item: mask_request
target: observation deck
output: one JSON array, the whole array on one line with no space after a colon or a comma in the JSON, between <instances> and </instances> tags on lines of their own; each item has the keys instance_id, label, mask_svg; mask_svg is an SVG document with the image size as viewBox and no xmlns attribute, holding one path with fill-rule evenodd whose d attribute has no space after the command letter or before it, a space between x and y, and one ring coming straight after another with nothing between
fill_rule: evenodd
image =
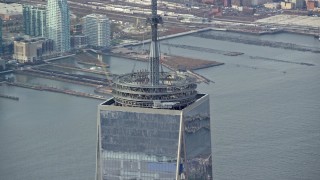
<instances>
[{"instance_id":1,"label":"observation deck","mask_svg":"<svg viewBox=\"0 0 320 180\"><path fill-rule=\"evenodd\" d=\"M114 97L116 107L117 106L137 107L146 108L171 109L182 109L195 101L197 93L196 88L197 88L196 79L189 76L185 74L176 73L172 72L163 72L159 73L159 84L153 86L150 82L150 72L142 71L123 75L116 77L113 81L113 89L112 93Z\"/></svg>"}]
</instances>

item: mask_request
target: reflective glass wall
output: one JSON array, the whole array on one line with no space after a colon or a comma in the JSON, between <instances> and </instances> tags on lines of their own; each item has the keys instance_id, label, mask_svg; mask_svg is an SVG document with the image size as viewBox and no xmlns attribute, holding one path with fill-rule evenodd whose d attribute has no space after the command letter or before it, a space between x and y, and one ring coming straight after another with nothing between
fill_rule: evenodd
<instances>
[{"instance_id":1,"label":"reflective glass wall","mask_svg":"<svg viewBox=\"0 0 320 180\"><path fill-rule=\"evenodd\" d=\"M178 148L180 117L179 115L163 114L157 114L138 112L133 112L105 110L100 110L100 123L98 126L100 129L98 137L102 140L98 149L98 170L100 169L101 179L108 180L133 179L139 179L151 180L153 179L174 180L176 175L176 168L177 152Z\"/></svg>"},{"instance_id":2,"label":"reflective glass wall","mask_svg":"<svg viewBox=\"0 0 320 180\"><path fill-rule=\"evenodd\" d=\"M198 105L189 111L183 111L184 130L183 141L181 153L181 164L183 164L183 168L181 168L182 173L185 178L189 180L212 180L212 157L211 142L210 123L210 119L209 98L206 96L204 100Z\"/></svg>"}]
</instances>

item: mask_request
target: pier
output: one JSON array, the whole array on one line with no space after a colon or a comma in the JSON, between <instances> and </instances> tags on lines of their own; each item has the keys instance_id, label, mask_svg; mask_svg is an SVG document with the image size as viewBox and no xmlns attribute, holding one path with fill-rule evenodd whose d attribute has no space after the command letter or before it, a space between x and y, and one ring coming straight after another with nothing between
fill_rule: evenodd
<instances>
[{"instance_id":1,"label":"pier","mask_svg":"<svg viewBox=\"0 0 320 180\"><path fill-rule=\"evenodd\" d=\"M0 95L1 98L5 98L13 100L19 101L19 97L12 96L1 94Z\"/></svg>"},{"instance_id":2,"label":"pier","mask_svg":"<svg viewBox=\"0 0 320 180\"><path fill-rule=\"evenodd\" d=\"M252 27L245 24L241 24L244 26L248 28L249 26L249 29L242 29L238 27L234 26L235 27L231 26L233 24L225 24L226 28L207 27L205 28L187 31L174 34L167 35L159 37L159 41L164 40L170 39L183 36L199 33L209 31L227 31L241 33L246 33L258 35L268 34L272 34L279 33L285 31L281 28L277 29L278 28L266 28L263 26L258 26L258 25L253 28ZM115 47L116 48L129 47L135 46L142 45L146 43L150 43L152 41L149 39L134 43L129 43L121 44Z\"/></svg>"},{"instance_id":3,"label":"pier","mask_svg":"<svg viewBox=\"0 0 320 180\"><path fill-rule=\"evenodd\" d=\"M219 54L221 54L227 56L236 56L244 54L245 53L239 52L235 52L219 50L210 48L199 47L186 45L180 44L163 43L161 44L171 47L173 47L185 49L197 51L204 52Z\"/></svg>"},{"instance_id":4,"label":"pier","mask_svg":"<svg viewBox=\"0 0 320 180\"><path fill-rule=\"evenodd\" d=\"M55 64L51 63L48 65L61 68L65 69L69 69L72 70L85 72L97 74L102 75L106 75L110 76L113 75L109 72L105 71L101 71L89 69L80 68L78 67L72 66L68 64Z\"/></svg>"},{"instance_id":5,"label":"pier","mask_svg":"<svg viewBox=\"0 0 320 180\"><path fill-rule=\"evenodd\" d=\"M52 87L44 86L38 86L29 84L19 83L16 82L12 83L7 82L6 84L10 86L14 86L18 87L25 88L42 91L46 91L60 93L76 96L84 97L89 98L97 99L101 100L105 100L106 98L103 96L92 94L75 91L66 89L61 89Z\"/></svg>"},{"instance_id":6,"label":"pier","mask_svg":"<svg viewBox=\"0 0 320 180\"><path fill-rule=\"evenodd\" d=\"M5 71L1 71L0 74L5 74L12 73L14 71L12 70L7 70Z\"/></svg>"},{"instance_id":7,"label":"pier","mask_svg":"<svg viewBox=\"0 0 320 180\"><path fill-rule=\"evenodd\" d=\"M100 67L105 68L109 67L110 66L102 61L102 57L99 53L98 56L98 58L91 54L87 52L82 52L84 53L80 53L76 55L75 56L75 57L77 61L77 63L87 65Z\"/></svg>"},{"instance_id":8,"label":"pier","mask_svg":"<svg viewBox=\"0 0 320 180\"><path fill-rule=\"evenodd\" d=\"M161 60L161 64L162 64L170 69L175 71L180 70L195 70L207 68L215 66L219 66L225 64L216 61L210 60L197 59L184 57L178 56L162 56Z\"/></svg>"},{"instance_id":9,"label":"pier","mask_svg":"<svg viewBox=\"0 0 320 180\"><path fill-rule=\"evenodd\" d=\"M195 70L202 69L215 66L223 65L225 63L221 63L216 61L191 58L180 56L169 55L164 53L165 54L161 54L161 56L160 63L164 66L174 71L184 69L191 70ZM133 49L133 50L125 48L120 48L116 49L113 49L110 55L125 58L133 60L143 61L147 62L148 60L148 54L145 50L145 52L137 52L137 51ZM213 52L213 49L204 48L191 46L179 45L174 45L166 43L166 45L190 49L193 49L199 51L208 51L212 50ZM244 53L236 52L232 52L215 50L215 52L224 54L230 56L234 56L243 54Z\"/></svg>"},{"instance_id":10,"label":"pier","mask_svg":"<svg viewBox=\"0 0 320 180\"><path fill-rule=\"evenodd\" d=\"M249 56L250 59L252 59L266 61L279 62L284 63L295 64L309 66L315 66L315 64L300 62L295 62L283 60L271 58L264 57L254 56Z\"/></svg>"},{"instance_id":11,"label":"pier","mask_svg":"<svg viewBox=\"0 0 320 180\"><path fill-rule=\"evenodd\" d=\"M104 94L111 95L112 91L111 87L107 86L101 86L97 87L94 91L95 93Z\"/></svg>"},{"instance_id":12,"label":"pier","mask_svg":"<svg viewBox=\"0 0 320 180\"><path fill-rule=\"evenodd\" d=\"M302 51L309 51L315 53L320 53L320 49L318 48L311 47L295 44L291 43L279 42L265 40L253 39L249 39L241 37L235 36L228 36L209 34L195 34L192 36L208 39L212 39L226 41L240 43L254 45L261 46L265 46L277 48L289 49L293 50Z\"/></svg>"},{"instance_id":13,"label":"pier","mask_svg":"<svg viewBox=\"0 0 320 180\"><path fill-rule=\"evenodd\" d=\"M198 82L203 82L207 84L212 83L213 83L215 82L199 74L194 72L191 70L187 70L187 74L188 73L197 79Z\"/></svg>"},{"instance_id":14,"label":"pier","mask_svg":"<svg viewBox=\"0 0 320 180\"><path fill-rule=\"evenodd\" d=\"M97 77L82 75L78 74L74 74L45 69L39 68L37 68L35 69L16 70L15 73L28 74L40 75L45 78L50 77L48 78L52 77L53 79L57 79L62 80L60 79L67 80L74 82L79 82L82 84L90 85L94 86L101 85L109 85L109 80L105 78L101 78Z\"/></svg>"},{"instance_id":15,"label":"pier","mask_svg":"<svg viewBox=\"0 0 320 180\"><path fill-rule=\"evenodd\" d=\"M170 39L183 36L190 35L190 34L204 32L212 30L222 30L224 31L225 29L214 28L210 27L206 27L206 28L195 30L188 31L174 34L162 36L157 39L162 40ZM145 40L135 43L130 43L122 44L115 47L117 48L128 47L132 46L136 46L151 42L151 39L147 39L149 40Z\"/></svg>"}]
</instances>

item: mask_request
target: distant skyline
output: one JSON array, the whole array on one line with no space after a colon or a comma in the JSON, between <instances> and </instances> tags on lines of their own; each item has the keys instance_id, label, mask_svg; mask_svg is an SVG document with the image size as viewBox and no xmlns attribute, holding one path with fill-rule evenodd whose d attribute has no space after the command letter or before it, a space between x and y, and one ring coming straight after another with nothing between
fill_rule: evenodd
<instances>
[{"instance_id":1,"label":"distant skyline","mask_svg":"<svg viewBox=\"0 0 320 180\"><path fill-rule=\"evenodd\" d=\"M66 0L48 0L47 5L46 13L47 15L47 38L52 39L54 42L54 47L57 53L62 53L66 52L70 50L70 23L69 10L68 5Z\"/></svg>"}]
</instances>

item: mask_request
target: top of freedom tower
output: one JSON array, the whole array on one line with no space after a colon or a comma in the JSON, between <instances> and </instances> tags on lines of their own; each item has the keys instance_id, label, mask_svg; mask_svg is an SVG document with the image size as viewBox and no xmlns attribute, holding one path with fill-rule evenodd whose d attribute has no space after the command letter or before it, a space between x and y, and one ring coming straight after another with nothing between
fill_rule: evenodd
<instances>
[{"instance_id":1,"label":"top of freedom tower","mask_svg":"<svg viewBox=\"0 0 320 180\"><path fill-rule=\"evenodd\" d=\"M118 106L136 107L147 108L172 109L182 109L195 101L197 97L197 93L196 89L197 85L195 79L184 74L173 72L160 72L160 51L158 39L158 25L163 23L162 17L157 14L157 0L151 0L151 8L152 12L151 17L147 18L147 23L151 24L151 39L149 59L149 70L144 70L127 74L121 75L115 78L113 82L113 89L112 93L114 97L115 105Z\"/></svg>"}]
</instances>

